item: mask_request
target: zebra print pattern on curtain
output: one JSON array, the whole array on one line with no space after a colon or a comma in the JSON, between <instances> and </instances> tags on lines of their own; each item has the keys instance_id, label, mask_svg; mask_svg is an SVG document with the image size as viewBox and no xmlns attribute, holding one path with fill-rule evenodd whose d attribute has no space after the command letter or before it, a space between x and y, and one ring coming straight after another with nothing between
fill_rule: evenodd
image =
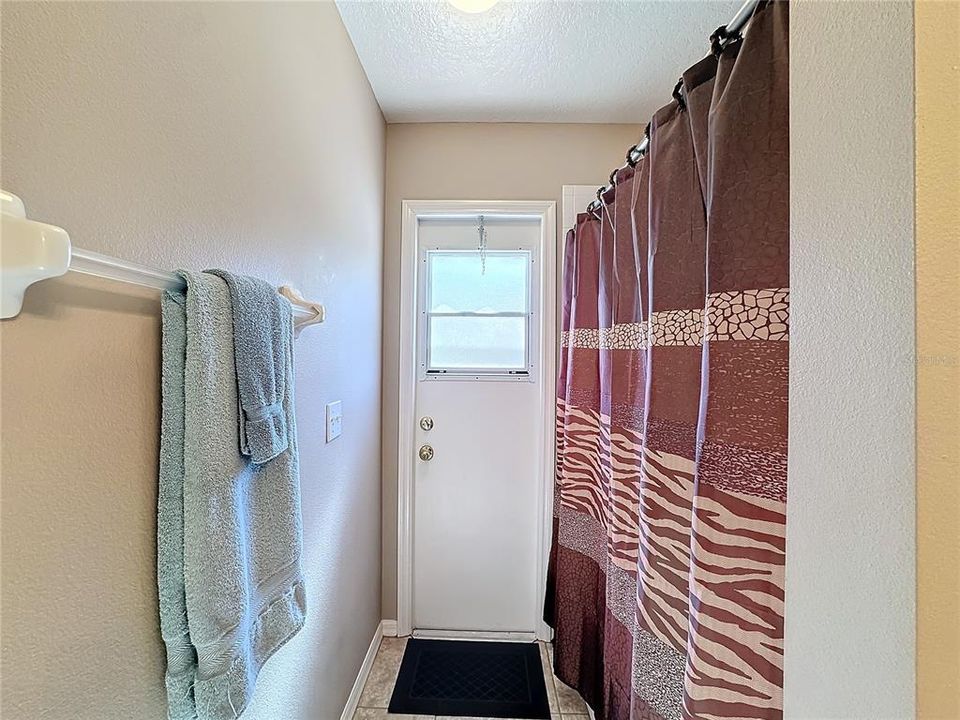
<instances>
[{"instance_id":1,"label":"zebra print pattern on curtain","mask_svg":"<svg viewBox=\"0 0 960 720\"><path fill-rule=\"evenodd\" d=\"M602 720L782 718L784 532L785 528L789 306L789 200L787 3L773 2L759 6L746 35L683 73L683 95L653 115L647 156L622 172L597 215L581 214L566 240L558 403L554 533L545 614L555 631L556 676L579 691Z\"/></svg>"}]
</instances>

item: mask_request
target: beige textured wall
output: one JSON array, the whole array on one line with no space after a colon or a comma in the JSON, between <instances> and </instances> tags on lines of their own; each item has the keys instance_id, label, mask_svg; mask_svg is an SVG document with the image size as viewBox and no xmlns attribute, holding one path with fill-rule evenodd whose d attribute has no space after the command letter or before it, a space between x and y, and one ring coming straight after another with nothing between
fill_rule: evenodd
<instances>
[{"instance_id":1,"label":"beige textured wall","mask_svg":"<svg viewBox=\"0 0 960 720\"><path fill-rule=\"evenodd\" d=\"M340 712L380 616L380 498L379 453L384 122L334 6L328 3L2 3L2 185L23 197L32 216L67 227L78 246L164 267L225 267L296 285L328 306L328 323L303 333L297 343L297 407L301 452L308 614L307 627L266 665L246 719L333 720ZM165 714L155 580L155 514L158 443L158 302L150 292L72 277L30 289L22 316L2 323L2 701L3 719L160 720ZM344 402L344 436L323 445L324 403L335 398Z\"/></svg>"},{"instance_id":2,"label":"beige textured wall","mask_svg":"<svg viewBox=\"0 0 960 720\"><path fill-rule=\"evenodd\" d=\"M916 163L917 387L918 613L917 646L918 717L927 720L960 717L960 486L957 481L960 453L960 300L960 127L956 121L960 113L960 3L923 0L915 4L916 62Z\"/></svg>"},{"instance_id":3,"label":"beige textured wall","mask_svg":"<svg viewBox=\"0 0 960 720\"><path fill-rule=\"evenodd\" d=\"M915 426L914 218L913 5L909 0L824 2L820 0L792 0L790 7L790 308L789 429L784 650L784 720L907 720L916 716L915 687Z\"/></svg>"},{"instance_id":4,"label":"beige textured wall","mask_svg":"<svg viewBox=\"0 0 960 720\"><path fill-rule=\"evenodd\" d=\"M390 124L387 130L384 277L383 394L383 562L382 605L384 618L396 618L398 342L400 268L399 264L401 201L419 199L502 200L556 200L559 226L562 184L603 184L612 169L622 163L626 150L642 136L643 125L561 124L500 124L446 123L442 124Z\"/></svg>"}]
</instances>

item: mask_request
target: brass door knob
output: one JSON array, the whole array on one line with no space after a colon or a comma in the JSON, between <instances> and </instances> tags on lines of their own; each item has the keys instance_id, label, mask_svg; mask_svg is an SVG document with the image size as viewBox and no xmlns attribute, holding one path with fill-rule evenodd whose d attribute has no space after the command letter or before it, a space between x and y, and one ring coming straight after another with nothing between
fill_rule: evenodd
<instances>
[{"instance_id":1,"label":"brass door knob","mask_svg":"<svg viewBox=\"0 0 960 720\"><path fill-rule=\"evenodd\" d=\"M429 461L434 457L434 452L433 448L429 445L424 445L420 447L418 455L422 461Z\"/></svg>"}]
</instances>

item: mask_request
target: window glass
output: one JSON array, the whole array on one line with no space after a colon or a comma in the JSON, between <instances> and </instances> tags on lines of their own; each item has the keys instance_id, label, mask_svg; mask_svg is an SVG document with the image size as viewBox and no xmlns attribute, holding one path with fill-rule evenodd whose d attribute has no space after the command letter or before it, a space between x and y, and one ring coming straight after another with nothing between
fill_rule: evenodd
<instances>
[{"instance_id":1,"label":"window glass","mask_svg":"<svg viewBox=\"0 0 960 720\"><path fill-rule=\"evenodd\" d=\"M525 316L513 317L435 316L430 318L430 361L431 369L474 369L478 370L505 369L524 370L526 365L527 319Z\"/></svg>"},{"instance_id":2,"label":"window glass","mask_svg":"<svg viewBox=\"0 0 960 720\"><path fill-rule=\"evenodd\" d=\"M430 274L430 313L476 312L483 313L508 312L527 313L527 278L529 267L529 255L525 253L487 253L484 269L479 252L459 252L455 253L431 253Z\"/></svg>"}]
</instances>

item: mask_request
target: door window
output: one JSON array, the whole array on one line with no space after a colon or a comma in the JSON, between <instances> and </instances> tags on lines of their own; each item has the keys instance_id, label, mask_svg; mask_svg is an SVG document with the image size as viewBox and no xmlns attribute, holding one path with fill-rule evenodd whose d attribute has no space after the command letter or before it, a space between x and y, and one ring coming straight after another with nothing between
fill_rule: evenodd
<instances>
[{"instance_id":1,"label":"door window","mask_svg":"<svg viewBox=\"0 0 960 720\"><path fill-rule=\"evenodd\" d=\"M422 316L424 321L422 369L427 377L468 375L528 377L532 370L531 335L531 265L533 260L531 251L486 251L433 250L425 253L425 289Z\"/></svg>"}]
</instances>

